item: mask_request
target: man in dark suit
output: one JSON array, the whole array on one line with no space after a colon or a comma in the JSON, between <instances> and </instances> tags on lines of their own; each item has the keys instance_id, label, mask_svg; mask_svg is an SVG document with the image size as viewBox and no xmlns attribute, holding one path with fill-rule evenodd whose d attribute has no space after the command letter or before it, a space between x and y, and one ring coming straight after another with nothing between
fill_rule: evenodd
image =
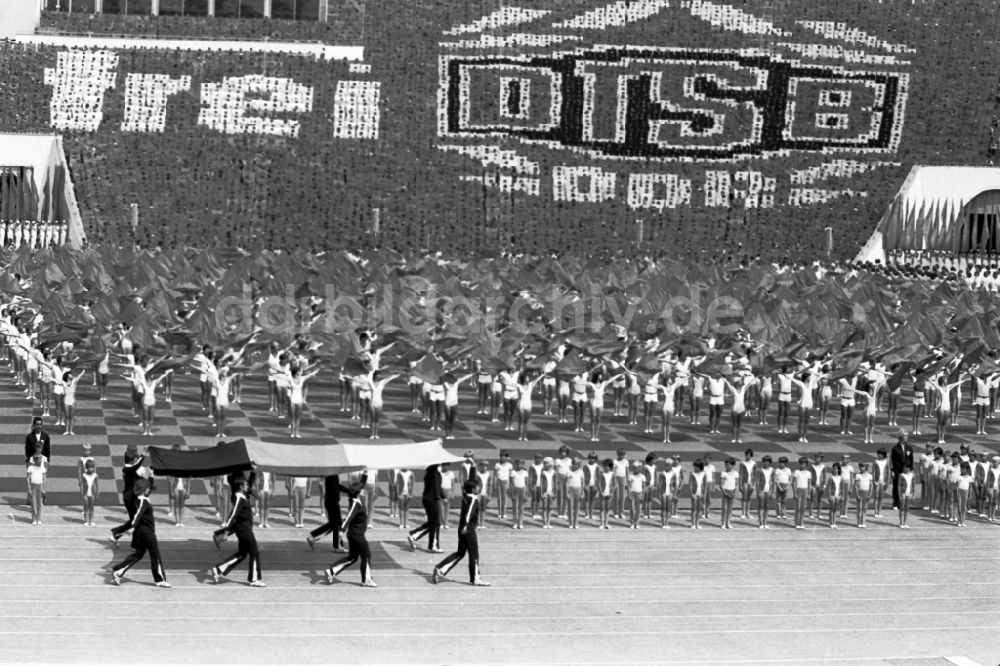
<instances>
[{"instance_id":1,"label":"man in dark suit","mask_svg":"<svg viewBox=\"0 0 1000 666\"><path fill-rule=\"evenodd\" d=\"M443 496L440 466L435 464L426 468L424 476L424 488L422 498L422 503L427 517L425 523L410 531L408 535L408 541L412 549L416 550L416 542L424 536L428 534L428 552L443 552L440 548L440 530L441 520L440 516L441 500Z\"/></svg>"},{"instance_id":2,"label":"man in dark suit","mask_svg":"<svg viewBox=\"0 0 1000 666\"><path fill-rule=\"evenodd\" d=\"M42 430L42 417L34 417L32 423L32 428L30 433L26 436L25 445L25 454L26 464L30 462L36 451L36 444L41 443L42 447L41 451L51 466L51 444L49 434Z\"/></svg>"},{"instance_id":3,"label":"man in dark suit","mask_svg":"<svg viewBox=\"0 0 1000 666\"><path fill-rule=\"evenodd\" d=\"M26 465L30 464L32 458L35 454L39 443L41 446L41 453L46 459L47 463L50 467L52 463L51 456L51 444L49 435L42 430L42 417L34 417L32 421L32 431L26 436L25 445L25 459ZM43 491L42 496L42 503L45 504L45 494ZM26 501L30 506L30 494Z\"/></svg>"},{"instance_id":4,"label":"man in dark suit","mask_svg":"<svg viewBox=\"0 0 1000 666\"><path fill-rule=\"evenodd\" d=\"M893 485L893 509L899 509L899 477L905 470L907 466L912 466L914 462L914 450L908 441L908 436L906 430L900 430L898 436L898 441L891 451L890 462Z\"/></svg>"}]
</instances>

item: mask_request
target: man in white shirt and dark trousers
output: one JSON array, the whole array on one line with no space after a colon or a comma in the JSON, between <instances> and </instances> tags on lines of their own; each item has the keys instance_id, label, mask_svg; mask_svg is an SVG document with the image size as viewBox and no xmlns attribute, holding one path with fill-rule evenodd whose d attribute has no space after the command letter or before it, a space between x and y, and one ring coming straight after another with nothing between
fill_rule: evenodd
<instances>
[{"instance_id":1,"label":"man in white shirt and dark trousers","mask_svg":"<svg viewBox=\"0 0 1000 666\"><path fill-rule=\"evenodd\" d=\"M156 586L166 588L172 587L166 580L156 537L154 512L148 497L152 488L148 480L139 478L133 488L136 499L136 510L133 516L124 524L112 530L113 545L117 550L119 537L129 530L133 530L131 545L133 552L123 561L112 568L113 580L116 585L120 585L123 576L128 570L142 559L148 551L150 558L151 570Z\"/></svg>"},{"instance_id":2,"label":"man in white shirt and dark trousers","mask_svg":"<svg viewBox=\"0 0 1000 666\"><path fill-rule=\"evenodd\" d=\"M479 575L479 555L477 535L476 531L480 515L480 504L479 495L481 488L481 482L478 477L474 476L463 484L463 496L458 535L458 550L444 559L434 568L432 581L436 584L442 578L446 576L463 557L468 556L470 584L478 586L490 586Z\"/></svg>"}]
</instances>

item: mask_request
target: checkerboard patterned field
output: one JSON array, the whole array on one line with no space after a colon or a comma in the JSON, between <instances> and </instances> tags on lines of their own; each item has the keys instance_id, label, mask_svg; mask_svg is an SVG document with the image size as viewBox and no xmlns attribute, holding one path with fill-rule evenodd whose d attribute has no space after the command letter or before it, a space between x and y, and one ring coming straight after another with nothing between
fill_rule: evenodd
<instances>
[{"instance_id":1,"label":"checkerboard patterned field","mask_svg":"<svg viewBox=\"0 0 1000 666\"><path fill-rule=\"evenodd\" d=\"M644 457L647 452L679 454L686 463L709 452L718 466L730 454L741 460L744 447L753 447L758 459L765 454L795 456L823 451L828 462L848 453L854 462L873 459L877 447L890 448L896 437L880 412L875 445L862 445L862 415L855 414L854 436L842 437L836 430L837 406L832 404L829 415L832 426L812 426L808 444L797 444L795 435L777 435L773 402L768 426L745 425L742 445L732 444L728 435L728 413L723 418L723 435L708 435L704 406L700 426L687 425L688 418L675 418L671 444L663 445L659 434L645 434L607 409L600 442L591 443L588 433L573 433L571 424L559 424L554 416L541 416L541 404L535 406L528 442L520 442L482 414L478 416L474 388L462 387L456 438L445 444L458 455L471 448L479 459L495 460L502 448L514 455L554 454L562 444L583 457L591 450L612 458L617 448L625 449L631 459ZM106 401L100 403L87 375L80 383L74 436L63 436L48 418L46 428L52 439L52 458L47 488L49 505L77 504L76 463L83 442L91 443L104 491L118 475L123 450L130 442L139 445L205 447L216 445L215 428L201 407L197 376L180 374L175 378L172 404L159 399L153 437L145 437L131 412L128 383L113 376ZM234 405L228 416L227 439L242 437L308 444L335 441L369 442L366 431L339 409L339 390L331 373L324 373L309 382L309 410L303 415L302 440L288 439L287 421L267 412L267 388L263 377L251 376L244 380L241 405ZM23 390L14 387L10 373L0 367L0 498L8 504L24 504L23 442L33 415L41 414L38 402L25 399ZM418 415L410 413L406 386L397 381L388 387L380 442L419 441L436 437ZM950 447L969 442L976 450L997 451L996 437L972 436L971 407L966 404L961 425L948 433ZM924 419L923 436L910 438L919 453L932 437L932 420ZM200 482L193 484L192 505L207 505L208 499ZM909 404L901 400L900 423L909 423ZM103 495L102 504L112 504L110 494ZM998 423L987 428L1000 430ZM658 414L653 426L659 428ZM794 414L790 426L794 434Z\"/></svg>"}]
</instances>

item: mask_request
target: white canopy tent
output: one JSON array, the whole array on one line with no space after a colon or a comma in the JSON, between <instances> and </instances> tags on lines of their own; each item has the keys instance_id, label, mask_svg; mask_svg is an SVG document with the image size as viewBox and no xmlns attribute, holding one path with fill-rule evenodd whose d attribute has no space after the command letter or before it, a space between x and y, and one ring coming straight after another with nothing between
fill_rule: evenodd
<instances>
[{"instance_id":1,"label":"white canopy tent","mask_svg":"<svg viewBox=\"0 0 1000 666\"><path fill-rule=\"evenodd\" d=\"M898 250L939 251L958 253L981 250L1000 252L1000 167L944 167L914 166L885 212L872 236L856 257L857 261L885 260L887 252Z\"/></svg>"}]
</instances>

